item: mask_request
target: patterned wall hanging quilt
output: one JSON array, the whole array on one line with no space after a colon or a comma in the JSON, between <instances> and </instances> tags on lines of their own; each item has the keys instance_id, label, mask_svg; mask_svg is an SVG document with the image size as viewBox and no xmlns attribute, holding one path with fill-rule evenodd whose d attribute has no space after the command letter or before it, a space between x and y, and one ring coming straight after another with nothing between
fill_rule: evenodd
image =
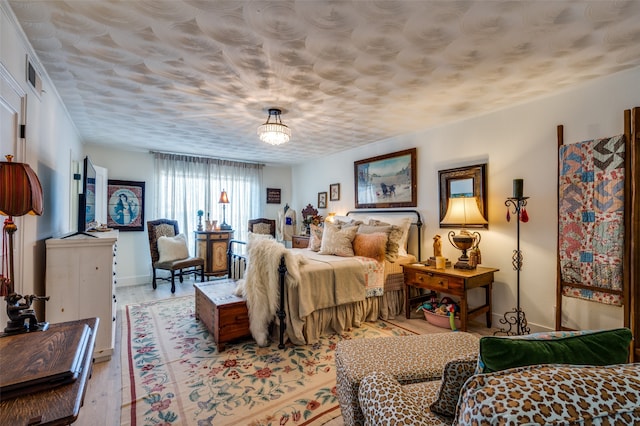
<instances>
[{"instance_id":1,"label":"patterned wall hanging quilt","mask_svg":"<svg viewBox=\"0 0 640 426\"><path fill-rule=\"evenodd\" d=\"M560 163L559 178L559 242L561 277L564 282L589 286L591 289L563 286L563 295L619 306L622 302L622 296L606 290L621 291L623 283L622 276L622 267L624 240L624 171L625 139L624 134L613 137L565 145L559 148Z\"/></svg>"}]
</instances>

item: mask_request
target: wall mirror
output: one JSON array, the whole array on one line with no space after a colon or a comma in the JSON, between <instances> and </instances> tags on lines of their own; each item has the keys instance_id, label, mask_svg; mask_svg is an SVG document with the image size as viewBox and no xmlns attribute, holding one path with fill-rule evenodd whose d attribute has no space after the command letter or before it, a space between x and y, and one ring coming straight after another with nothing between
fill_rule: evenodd
<instances>
[{"instance_id":1,"label":"wall mirror","mask_svg":"<svg viewBox=\"0 0 640 426\"><path fill-rule=\"evenodd\" d=\"M476 165L438 171L439 177L440 217L440 222L444 219L446 212L449 198L454 197L469 197L473 196L477 198L480 212L488 222L486 191L486 164L480 164ZM463 224L440 224L440 228L459 228ZM467 228L488 228L488 224L483 225L466 225Z\"/></svg>"}]
</instances>

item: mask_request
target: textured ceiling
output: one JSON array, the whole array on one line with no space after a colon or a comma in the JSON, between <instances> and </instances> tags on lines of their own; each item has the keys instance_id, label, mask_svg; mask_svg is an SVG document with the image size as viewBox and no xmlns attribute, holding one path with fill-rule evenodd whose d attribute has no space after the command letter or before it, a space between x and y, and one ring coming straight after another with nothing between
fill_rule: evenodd
<instances>
[{"instance_id":1,"label":"textured ceiling","mask_svg":"<svg viewBox=\"0 0 640 426\"><path fill-rule=\"evenodd\" d=\"M640 65L640 1L264 1L146 0L124 1L88 0L48 1L16 0L9 3L85 141L127 149L168 151L271 163L296 163L331 153L492 111L598 77ZM266 120L269 107L283 108L282 121L293 130L291 143L274 148L259 141L255 129Z\"/></svg>"}]
</instances>

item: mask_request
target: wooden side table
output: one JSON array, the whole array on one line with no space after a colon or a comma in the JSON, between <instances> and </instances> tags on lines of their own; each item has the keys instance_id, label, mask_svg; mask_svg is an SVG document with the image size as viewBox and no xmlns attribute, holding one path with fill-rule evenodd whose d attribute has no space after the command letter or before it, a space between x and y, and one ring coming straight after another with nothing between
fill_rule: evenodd
<instances>
[{"instance_id":1,"label":"wooden side table","mask_svg":"<svg viewBox=\"0 0 640 426\"><path fill-rule=\"evenodd\" d=\"M292 236L292 248L308 248L310 236L297 235L293 235L295 236Z\"/></svg>"},{"instance_id":2,"label":"wooden side table","mask_svg":"<svg viewBox=\"0 0 640 426\"><path fill-rule=\"evenodd\" d=\"M86 347L82 363L82 370L77 379L71 383L0 401L0 425L67 425L76 421L83 401L88 381L90 377L93 363L93 352L99 321L98 317L74 321L51 324L48 330L34 333L65 333L74 328L89 326L92 332ZM0 359L5 359L3 368L13 368L27 370L47 366L46 357L46 351L54 348L33 347L34 354L22 353L20 358L15 358L10 361L0 354ZM28 365L21 365L34 358L42 358L39 363ZM68 351L74 352L78 347L67 347ZM64 338L59 340L64 343Z\"/></svg>"},{"instance_id":3,"label":"wooden side table","mask_svg":"<svg viewBox=\"0 0 640 426\"><path fill-rule=\"evenodd\" d=\"M486 318L487 327L491 328L491 298L492 284L494 280L494 272L500 270L495 268L479 267L473 270L465 270L450 268L438 269L420 264L403 265L405 284L405 301L406 319L410 318L412 305L429 299L431 295L422 295L414 297L409 296L409 287L420 288L448 294L459 297L461 330L467 331L468 320L484 313ZM467 300L467 291L474 288L485 288L485 304L469 310Z\"/></svg>"},{"instance_id":4,"label":"wooden side table","mask_svg":"<svg viewBox=\"0 0 640 426\"><path fill-rule=\"evenodd\" d=\"M229 242L233 237L233 230L224 230L222 231L194 231L195 241L195 250L196 256L205 260L205 268L204 273L208 276L223 276L227 274L227 254Z\"/></svg>"}]
</instances>

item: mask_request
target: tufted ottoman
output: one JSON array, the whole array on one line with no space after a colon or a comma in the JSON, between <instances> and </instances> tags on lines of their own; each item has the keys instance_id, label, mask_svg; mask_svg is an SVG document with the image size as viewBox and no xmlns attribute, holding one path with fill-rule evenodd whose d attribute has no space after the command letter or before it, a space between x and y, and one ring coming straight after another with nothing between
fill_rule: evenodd
<instances>
[{"instance_id":1,"label":"tufted ottoman","mask_svg":"<svg viewBox=\"0 0 640 426\"><path fill-rule=\"evenodd\" d=\"M395 378L402 384L414 383L440 379L446 363L455 358L471 356L477 356L479 348L479 338L467 332L451 332L424 335L384 337L380 338L345 340L338 343L335 351L337 394L345 425L364 425L364 418L358 403L358 393L360 382L367 375L375 371L387 373Z\"/></svg>"}]
</instances>

